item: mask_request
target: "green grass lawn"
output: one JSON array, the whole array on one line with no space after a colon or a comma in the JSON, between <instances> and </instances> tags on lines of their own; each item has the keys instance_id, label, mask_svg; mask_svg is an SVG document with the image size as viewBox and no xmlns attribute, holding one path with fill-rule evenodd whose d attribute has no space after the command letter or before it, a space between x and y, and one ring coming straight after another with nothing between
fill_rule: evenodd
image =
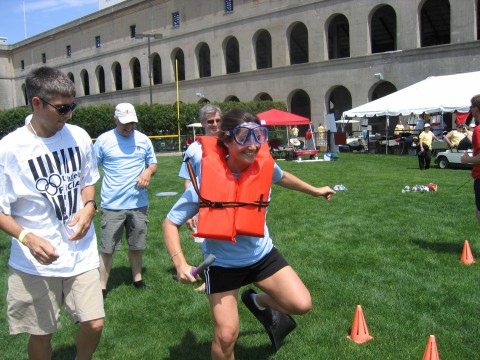
<instances>
[{"instance_id":1,"label":"green grass lawn","mask_svg":"<svg viewBox=\"0 0 480 360\"><path fill-rule=\"evenodd\" d=\"M254 317L240 304L240 334L236 349L236 359L421 359L430 333L435 335L441 360L479 359L480 278L478 264L466 267L459 260L464 240L469 239L474 256L480 254L479 227L475 219L472 183L469 170L442 170L435 168L423 172L418 170L417 157L403 156L341 153L339 161L304 163L278 161L281 167L314 184L323 185L344 184L349 191L337 194L330 202L274 186L268 218L269 227L275 244L311 290L314 305L313 312L295 318L299 326L287 339L285 345L276 353L272 352L268 337ZM194 292L194 286L178 284L171 279L172 266L162 242L161 222L177 197L156 197L156 193L163 191L182 191L182 181L177 177L180 161L180 156L159 157L159 170L150 188L151 198L148 248L145 254L144 277L149 288L142 292L133 288L125 248L116 253L109 285L111 289L105 305L107 315L104 333L94 359L209 359L212 327L206 296ZM0 237L0 263L3 269L0 275L0 359L25 359L27 335L9 336L5 316L6 277L9 241L4 233ZM76 326L63 314L62 329L53 337L54 359L73 359ZM357 303L362 305L370 333L375 339L359 346L347 339ZM185 255L191 264L201 261L200 249L184 228L181 233ZM435 182L439 185L437 193L401 193L404 186Z\"/></svg>"}]
</instances>

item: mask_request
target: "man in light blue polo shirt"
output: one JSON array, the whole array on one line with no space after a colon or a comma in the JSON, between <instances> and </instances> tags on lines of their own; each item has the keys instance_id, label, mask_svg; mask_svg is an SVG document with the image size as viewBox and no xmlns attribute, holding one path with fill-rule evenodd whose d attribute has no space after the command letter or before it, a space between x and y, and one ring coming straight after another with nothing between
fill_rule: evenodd
<instances>
[{"instance_id":1,"label":"man in light blue polo shirt","mask_svg":"<svg viewBox=\"0 0 480 360\"><path fill-rule=\"evenodd\" d=\"M147 188L150 183L151 177L157 170L157 162L152 143L148 137L135 129L138 119L133 105L126 103L119 103L115 109L115 128L99 136L94 146L97 158L98 164L103 166L103 178L101 190L101 223L102 233L100 250L101 254L100 263L100 279L104 296L106 297L109 274L112 267L113 252L119 247L124 227L129 248L128 255L132 271L133 285L140 290L146 287L142 275L142 256L146 246L147 227L148 195Z\"/></svg>"}]
</instances>

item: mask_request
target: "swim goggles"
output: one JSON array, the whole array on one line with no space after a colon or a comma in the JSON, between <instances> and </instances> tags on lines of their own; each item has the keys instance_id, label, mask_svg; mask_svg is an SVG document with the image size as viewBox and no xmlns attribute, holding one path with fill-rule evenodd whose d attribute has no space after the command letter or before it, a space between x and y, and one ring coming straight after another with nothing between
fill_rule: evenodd
<instances>
[{"instance_id":1,"label":"swim goggles","mask_svg":"<svg viewBox=\"0 0 480 360\"><path fill-rule=\"evenodd\" d=\"M244 123L237 126L231 130L227 131L227 135L233 138L237 144L242 145L248 145L252 144L256 145L260 145L264 143L268 140L268 128L264 126L259 125L255 123Z\"/></svg>"}]
</instances>

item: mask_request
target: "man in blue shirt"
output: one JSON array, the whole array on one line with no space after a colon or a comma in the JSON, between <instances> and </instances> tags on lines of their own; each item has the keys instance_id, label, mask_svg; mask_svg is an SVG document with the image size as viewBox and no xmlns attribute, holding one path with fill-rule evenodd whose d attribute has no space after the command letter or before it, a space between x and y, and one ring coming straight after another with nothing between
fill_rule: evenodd
<instances>
[{"instance_id":1,"label":"man in blue shirt","mask_svg":"<svg viewBox=\"0 0 480 360\"><path fill-rule=\"evenodd\" d=\"M119 247L124 227L129 248L128 255L132 271L133 285L140 290L146 286L142 278L142 256L146 246L147 227L148 195L147 188L150 183L151 177L157 170L157 162L152 143L148 137L135 129L138 119L133 105L126 103L121 103L116 106L115 117L116 128L99 136L94 146L97 158L98 164L103 166L103 178L101 190L102 239L101 243L100 280L105 298L107 291L107 283L112 265L113 253Z\"/></svg>"}]
</instances>

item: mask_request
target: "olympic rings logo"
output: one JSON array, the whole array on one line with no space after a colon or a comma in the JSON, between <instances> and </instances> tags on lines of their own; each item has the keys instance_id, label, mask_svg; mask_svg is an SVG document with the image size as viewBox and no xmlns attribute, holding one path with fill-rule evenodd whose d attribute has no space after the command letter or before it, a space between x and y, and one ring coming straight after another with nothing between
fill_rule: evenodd
<instances>
[{"instance_id":1,"label":"olympic rings logo","mask_svg":"<svg viewBox=\"0 0 480 360\"><path fill-rule=\"evenodd\" d=\"M47 178L39 178L36 182L36 188L39 192L48 194L51 196L55 196L59 191L62 185L62 178L57 174L52 174Z\"/></svg>"}]
</instances>

